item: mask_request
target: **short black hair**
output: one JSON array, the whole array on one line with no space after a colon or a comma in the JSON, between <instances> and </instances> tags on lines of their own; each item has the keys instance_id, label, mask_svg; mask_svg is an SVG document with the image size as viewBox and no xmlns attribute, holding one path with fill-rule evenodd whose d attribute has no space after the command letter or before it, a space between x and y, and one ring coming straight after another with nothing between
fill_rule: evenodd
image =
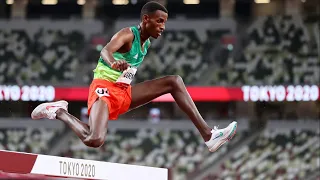
<instances>
[{"instance_id":1,"label":"short black hair","mask_svg":"<svg viewBox=\"0 0 320 180\"><path fill-rule=\"evenodd\" d=\"M152 13L158 10L160 10L166 13L168 13L168 11L164 6L159 3L154 1L151 1L147 3L142 7L140 16L142 19L143 15Z\"/></svg>"}]
</instances>

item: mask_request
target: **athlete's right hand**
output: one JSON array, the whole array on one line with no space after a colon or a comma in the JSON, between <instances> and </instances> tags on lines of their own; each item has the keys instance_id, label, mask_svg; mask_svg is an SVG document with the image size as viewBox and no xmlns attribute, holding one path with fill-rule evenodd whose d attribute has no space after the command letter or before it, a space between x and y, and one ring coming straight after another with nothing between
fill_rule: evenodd
<instances>
[{"instance_id":1,"label":"athlete's right hand","mask_svg":"<svg viewBox=\"0 0 320 180\"><path fill-rule=\"evenodd\" d=\"M127 68L131 65L126 62L128 61L122 60L118 60L114 62L113 62L111 66L111 68L121 71L123 71L127 69Z\"/></svg>"}]
</instances>

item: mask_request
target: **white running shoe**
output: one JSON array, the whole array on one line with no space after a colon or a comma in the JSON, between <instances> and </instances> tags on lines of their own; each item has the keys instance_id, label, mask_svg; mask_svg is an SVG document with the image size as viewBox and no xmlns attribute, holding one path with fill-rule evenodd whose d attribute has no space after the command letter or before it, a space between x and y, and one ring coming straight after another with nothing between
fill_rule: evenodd
<instances>
[{"instance_id":1,"label":"white running shoe","mask_svg":"<svg viewBox=\"0 0 320 180\"><path fill-rule=\"evenodd\" d=\"M55 119L56 117L56 111L61 108L67 111L68 107L68 102L66 101L62 100L60 101L53 102L47 103L43 103L39 105L35 108L31 114L31 118L34 119L43 119L41 118Z\"/></svg>"},{"instance_id":2,"label":"white running shoe","mask_svg":"<svg viewBox=\"0 0 320 180\"><path fill-rule=\"evenodd\" d=\"M232 139L235 134L236 134L237 122L233 121L233 122L229 124L226 128L222 129L219 129L216 127L211 131L212 135L210 140L204 143L208 146L210 152L214 152L221 146L226 142Z\"/></svg>"}]
</instances>

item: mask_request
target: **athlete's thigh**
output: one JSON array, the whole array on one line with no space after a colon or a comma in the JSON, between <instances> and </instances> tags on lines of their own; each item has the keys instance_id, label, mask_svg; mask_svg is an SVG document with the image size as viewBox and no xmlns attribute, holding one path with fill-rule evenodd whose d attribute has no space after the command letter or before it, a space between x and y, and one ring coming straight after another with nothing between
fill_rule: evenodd
<instances>
[{"instance_id":1,"label":"athlete's thigh","mask_svg":"<svg viewBox=\"0 0 320 180\"><path fill-rule=\"evenodd\" d=\"M91 135L96 136L104 135L106 133L107 129L109 114L108 106L100 97L92 106L90 113L89 119L90 133Z\"/></svg>"},{"instance_id":2,"label":"athlete's thigh","mask_svg":"<svg viewBox=\"0 0 320 180\"><path fill-rule=\"evenodd\" d=\"M164 94L166 94L170 92L172 83L177 77L178 76L166 76L161 78L150 80L132 86L131 95L132 101L130 106L130 110L138 107L145 104L158 97Z\"/></svg>"}]
</instances>

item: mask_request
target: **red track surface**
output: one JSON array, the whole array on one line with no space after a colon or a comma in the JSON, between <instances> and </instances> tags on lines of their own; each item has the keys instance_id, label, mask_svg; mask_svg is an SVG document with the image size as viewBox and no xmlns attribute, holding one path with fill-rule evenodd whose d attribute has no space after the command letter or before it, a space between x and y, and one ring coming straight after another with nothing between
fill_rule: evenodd
<instances>
[{"instance_id":1,"label":"red track surface","mask_svg":"<svg viewBox=\"0 0 320 180\"><path fill-rule=\"evenodd\" d=\"M12 173L8 173L1 171L0 172L0 178L2 179L6 178L4 179L54 179L46 176L39 175L29 174L22 174Z\"/></svg>"},{"instance_id":2,"label":"red track surface","mask_svg":"<svg viewBox=\"0 0 320 180\"><path fill-rule=\"evenodd\" d=\"M70 178L58 177L54 177L42 175L30 174L29 173L27 174L10 173L5 172L1 171L0 171L0 179L32 179L51 180L55 179L53 180L62 179L78 179L76 178Z\"/></svg>"}]
</instances>

